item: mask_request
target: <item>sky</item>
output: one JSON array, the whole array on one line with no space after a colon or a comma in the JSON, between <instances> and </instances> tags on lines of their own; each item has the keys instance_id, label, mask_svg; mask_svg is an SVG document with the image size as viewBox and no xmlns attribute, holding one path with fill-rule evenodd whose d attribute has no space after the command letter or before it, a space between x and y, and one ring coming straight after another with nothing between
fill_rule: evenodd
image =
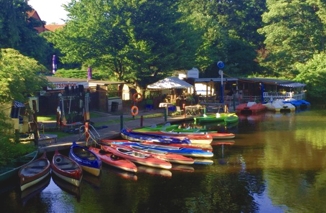
<instances>
[{"instance_id":1,"label":"sky","mask_svg":"<svg viewBox=\"0 0 326 213\"><path fill-rule=\"evenodd\" d=\"M71 1L69 0L28 0L28 4L36 10L41 19L41 20L46 21L46 24L50 24L55 23L60 24L64 24L64 21L60 20L62 19L67 19L67 13L61 5L66 4Z\"/></svg>"}]
</instances>

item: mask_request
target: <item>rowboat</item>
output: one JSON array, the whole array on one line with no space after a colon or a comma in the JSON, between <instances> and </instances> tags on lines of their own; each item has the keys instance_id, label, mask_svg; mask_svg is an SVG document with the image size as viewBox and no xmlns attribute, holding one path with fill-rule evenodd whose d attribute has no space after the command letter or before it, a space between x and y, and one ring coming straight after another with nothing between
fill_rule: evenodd
<instances>
[{"instance_id":1,"label":"rowboat","mask_svg":"<svg viewBox=\"0 0 326 213\"><path fill-rule=\"evenodd\" d=\"M147 141L161 143L169 144L174 143L183 144L181 143L189 144L192 142L187 138L178 138L167 136L162 135L150 134L142 132L136 132L129 129L122 129L121 132L121 137L128 140L135 141L143 142Z\"/></svg>"},{"instance_id":2,"label":"rowboat","mask_svg":"<svg viewBox=\"0 0 326 213\"><path fill-rule=\"evenodd\" d=\"M148 147L140 146L138 144L132 145L134 144L127 145L129 144L125 144L122 146L126 146L132 148L132 149L146 154L150 154L157 158L173 163L184 164L193 164L194 162L194 160L192 158L188 157L178 154L170 153L166 151L159 150ZM113 144L112 144L113 146L115 145Z\"/></svg>"},{"instance_id":3,"label":"rowboat","mask_svg":"<svg viewBox=\"0 0 326 213\"><path fill-rule=\"evenodd\" d=\"M69 156L72 159L78 163L82 168L85 171L96 176L99 176L101 171L102 163L102 162L99 157L85 146L81 146L73 142L72 146L70 147Z\"/></svg>"},{"instance_id":4,"label":"rowboat","mask_svg":"<svg viewBox=\"0 0 326 213\"><path fill-rule=\"evenodd\" d=\"M50 173L51 168L50 167L50 163L46 156L46 155L45 151L42 156L39 158L27 164L20 168L18 172L18 176L20 181L20 187L21 191L23 191L28 188L40 182L47 177Z\"/></svg>"},{"instance_id":5,"label":"rowboat","mask_svg":"<svg viewBox=\"0 0 326 213\"><path fill-rule=\"evenodd\" d=\"M78 187L80 185L83 175L83 171L81 166L74 160L68 157L61 154L60 154L58 150L56 150L52 159L51 164L52 171L56 176L69 183L73 185Z\"/></svg>"},{"instance_id":6,"label":"rowboat","mask_svg":"<svg viewBox=\"0 0 326 213\"><path fill-rule=\"evenodd\" d=\"M165 145L153 143L142 143L127 141L115 141L113 140L109 142L101 142L103 145L103 143L107 145L113 144L114 145L134 145L146 148L155 149L155 150L164 151L169 153L173 153L189 157L197 157L206 158L213 157L213 152L211 151L198 148L190 148L180 147L172 145ZM107 146L102 146L105 147Z\"/></svg>"},{"instance_id":7,"label":"rowboat","mask_svg":"<svg viewBox=\"0 0 326 213\"><path fill-rule=\"evenodd\" d=\"M93 147L89 147L89 150L96 154L101 160L104 163L108 165L112 166L116 168L121 169L128 172L137 172L137 167L134 163L129 160L113 155L112 153L106 152L104 150L97 148Z\"/></svg>"},{"instance_id":8,"label":"rowboat","mask_svg":"<svg viewBox=\"0 0 326 213\"><path fill-rule=\"evenodd\" d=\"M151 167L154 167L164 169L171 169L173 165L169 162L154 157L154 156L137 151L125 146L115 145L114 147L108 146L102 146L102 149L108 152L111 152L113 155L121 157L129 160L135 163Z\"/></svg>"},{"instance_id":9,"label":"rowboat","mask_svg":"<svg viewBox=\"0 0 326 213\"><path fill-rule=\"evenodd\" d=\"M0 183L6 182L7 180L11 180L12 178L16 178L18 174L19 169L25 165L35 160L38 154L38 152L37 150L20 157L19 157L15 159L9 164L8 164L5 166L0 168Z\"/></svg>"}]
</instances>

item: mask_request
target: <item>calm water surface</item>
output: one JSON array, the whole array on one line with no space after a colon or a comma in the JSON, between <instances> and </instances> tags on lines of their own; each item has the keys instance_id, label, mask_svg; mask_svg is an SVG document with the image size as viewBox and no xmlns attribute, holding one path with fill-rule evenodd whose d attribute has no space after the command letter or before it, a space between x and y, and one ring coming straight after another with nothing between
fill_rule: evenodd
<instances>
[{"instance_id":1,"label":"calm water surface","mask_svg":"<svg viewBox=\"0 0 326 213\"><path fill-rule=\"evenodd\" d=\"M137 174L126 173L104 166L103 171L100 177L85 175L82 183L79 189L73 188L57 179L50 178L39 185L38 190L21 193L16 187L0 195L1 212L126 212L154 212L187 212L191 213L200 212L261 212L265 213L292 212L298 213L315 212L326 212L326 113L322 111L311 111L283 114L268 113L251 116L240 116L240 121L238 125L227 129L215 124L206 127L236 133L236 138L227 144L214 141L214 155L212 165L199 165L187 166L175 165L172 170L159 170L141 166Z\"/></svg>"}]
</instances>

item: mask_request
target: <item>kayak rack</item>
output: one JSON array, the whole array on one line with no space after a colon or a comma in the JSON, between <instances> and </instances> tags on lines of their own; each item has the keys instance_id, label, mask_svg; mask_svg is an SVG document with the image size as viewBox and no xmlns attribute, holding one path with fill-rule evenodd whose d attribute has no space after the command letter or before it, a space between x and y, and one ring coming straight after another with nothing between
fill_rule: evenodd
<instances>
[{"instance_id":1,"label":"kayak rack","mask_svg":"<svg viewBox=\"0 0 326 213\"><path fill-rule=\"evenodd\" d=\"M100 139L100 135L94 126L90 124L88 124L88 132L84 131L86 130L85 125L80 126L79 129L79 134L80 132L79 139L77 140L84 139L85 139L86 145L88 145L88 143L90 140L95 143L98 144L98 140Z\"/></svg>"}]
</instances>

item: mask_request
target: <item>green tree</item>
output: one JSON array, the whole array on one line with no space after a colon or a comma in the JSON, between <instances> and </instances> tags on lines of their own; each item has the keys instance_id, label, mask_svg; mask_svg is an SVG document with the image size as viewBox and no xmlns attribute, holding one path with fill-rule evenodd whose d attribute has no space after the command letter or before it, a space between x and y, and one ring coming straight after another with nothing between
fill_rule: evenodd
<instances>
[{"instance_id":1,"label":"green tree","mask_svg":"<svg viewBox=\"0 0 326 213\"><path fill-rule=\"evenodd\" d=\"M324 86L324 82L326 82L326 55L325 53L321 53L319 54L315 54L312 59L311 59L305 63L298 63L295 65L296 69L301 73L297 76L296 76L295 80L306 83L306 87L309 100L316 102L322 102L326 103L324 98L326 95L326 87Z\"/></svg>"},{"instance_id":2,"label":"green tree","mask_svg":"<svg viewBox=\"0 0 326 213\"><path fill-rule=\"evenodd\" d=\"M320 17L323 17L315 4L310 4L308 0L302 1L303 0L285 1L267 0L268 11L263 14L263 21L266 25L258 31L258 32L265 36L265 42L267 53L264 57L260 57L260 64L266 68L266 75L279 77L283 77L291 79L299 73L293 65L297 62L304 63L311 59L314 54L324 50L325 46L324 41L325 33L323 21Z\"/></svg>"},{"instance_id":3,"label":"green tree","mask_svg":"<svg viewBox=\"0 0 326 213\"><path fill-rule=\"evenodd\" d=\"M122 1L118 0L108 1L90 1L83 0L79 1L73 1L65 7L69 13L70 20L62 31L59 31L48 37L49 41L65 55L62 58L62 62L73 62L82 63L86 66L91 65L95 71L96 68L105 69L112 80L122 80L128 82L136 82L142 87L163 77L168 75L174 70L193 66L195 61L195 55L198 43L198 37L193 37L189 36L193 30L192 26L187 24L182 18L182 14L178 11L178 4L174 1Z\"/></svg>"}]
</instances>

